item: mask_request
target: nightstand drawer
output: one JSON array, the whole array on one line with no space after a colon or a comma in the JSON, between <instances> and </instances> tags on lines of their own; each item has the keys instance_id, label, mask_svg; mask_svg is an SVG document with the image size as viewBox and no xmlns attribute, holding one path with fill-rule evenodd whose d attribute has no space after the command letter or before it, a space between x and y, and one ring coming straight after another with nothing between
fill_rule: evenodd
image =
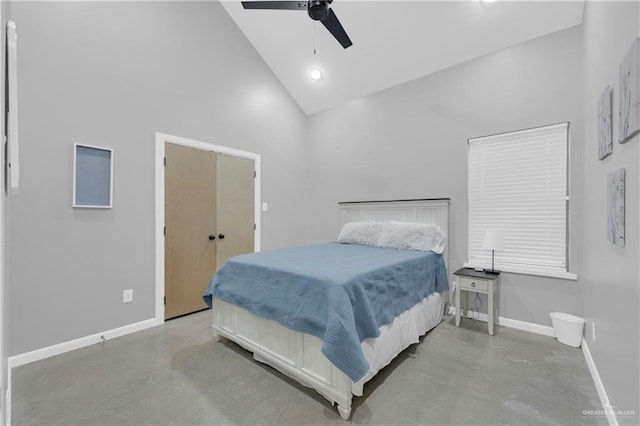
<instances>
[{"instance_id":1,"label":"nightstand drawer","mask_svg":"<svg viewBox=\"0 0 640 426\"><path fill-rule=\"evenodd\" d=\"M460 288L463 290L471 290L488 291L488 281L486 280L474 278L460 277Z\"/></svg>"}]
</instances>

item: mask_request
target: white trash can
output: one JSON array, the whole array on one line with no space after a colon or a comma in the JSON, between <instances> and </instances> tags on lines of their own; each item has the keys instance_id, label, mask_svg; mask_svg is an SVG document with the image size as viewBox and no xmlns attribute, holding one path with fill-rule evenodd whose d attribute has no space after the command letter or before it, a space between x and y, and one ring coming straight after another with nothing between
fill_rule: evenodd
<instances>
[{"instance_id":1,"label":"white trash can","mask_svg":"<svg viewBox=\"0 0 640 426\"><path fill-rule=\"evenodd\" d=\"M556 338L560 342L573 347L580 347L582 339L584 326L584 319L573 315L557 312L550 313L550 314Z\"/></svg>"}]
</instances>

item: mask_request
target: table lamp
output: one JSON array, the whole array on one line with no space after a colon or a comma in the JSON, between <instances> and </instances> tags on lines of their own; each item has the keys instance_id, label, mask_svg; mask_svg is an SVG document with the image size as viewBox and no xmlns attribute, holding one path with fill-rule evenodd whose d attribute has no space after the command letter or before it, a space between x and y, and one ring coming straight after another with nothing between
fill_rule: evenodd
<instances>
[{"instance_id":1,"label":"table lamp","mask_svg":"<svg viewBox=\"0 0 640 426\"><path fill-rule=\"evenodd\" d=\"M495 273L500 271L495 271L494 264L494 258L495 250L504 250L504 234L502 230L492 229L487 229L485 235L483 249L492 250L492 267L490 272Z\"/></svg>"}]
</instances>

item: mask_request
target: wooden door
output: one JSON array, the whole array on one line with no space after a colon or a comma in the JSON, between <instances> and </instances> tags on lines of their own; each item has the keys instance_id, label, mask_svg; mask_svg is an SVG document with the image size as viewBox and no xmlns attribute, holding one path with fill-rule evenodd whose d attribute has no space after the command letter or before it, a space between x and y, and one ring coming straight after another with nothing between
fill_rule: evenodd
<instances>
[{"instance_id":1,"label":"wooden door","mask_svg":"<svg viewBox=\"0 0 640 426\"><path fill-rule=\"evenodd\" d=\"M207 308L202 296L216 269L216 240L210 240L209 236L216 234L216 153L174 144L165 143L166 166L165 170L165 319L175 317Z\"/></svg>"},{"instance_id":2,"label":"wooden door","mask_svg":"<svg viewBox=\"0 0 640 426\"><path fill-rule=\"evenodd\" d=\"M255 200L254 196L255 186L255 160L221 154L217 155L217 228L218 232L217 249L217 264L219 268L231 257L241 254L254 252L255 218Z\"/></svg>"}]
</instances>

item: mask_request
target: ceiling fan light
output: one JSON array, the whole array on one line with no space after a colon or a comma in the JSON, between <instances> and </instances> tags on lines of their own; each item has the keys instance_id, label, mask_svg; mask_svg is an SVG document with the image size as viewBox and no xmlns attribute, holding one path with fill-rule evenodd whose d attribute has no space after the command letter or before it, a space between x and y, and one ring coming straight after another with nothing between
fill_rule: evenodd
<instances>
[{"instance_id":1,"label":"ceiling fan light","mask_svg":"<svg viewBox=\"0 0 640 426\"><path fill-rule=\"evenodd\" d=\"M313 80L314 81L318 81L322 80L323 76L322 72L319 68L315 67L311 67L308 72L309 78Z\"/></svg>"}]
</instances>

